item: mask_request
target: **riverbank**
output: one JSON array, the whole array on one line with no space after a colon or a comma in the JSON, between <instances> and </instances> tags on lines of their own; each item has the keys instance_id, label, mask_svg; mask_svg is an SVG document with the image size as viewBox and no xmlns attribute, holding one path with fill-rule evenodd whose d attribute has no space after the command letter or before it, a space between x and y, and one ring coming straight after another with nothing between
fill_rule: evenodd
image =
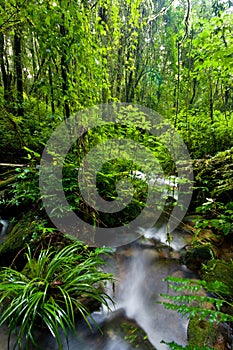
<instances>
[{"instance_id":1,"label":"riverbank","mask_svg":"<svg viewBox=\"0 0 233 350\"><path fill-rule=\"evenodd\" d=\"M154 309L158 294L167 291L168 285L161 284L161 280L171 274L176 273L172 267L176 266L178 276L184 279L186 267L193 271L194 275L205 280L211 275L212 280L216 279L223 283L227 281L226 277L231 275L231 270L221 277L215 268L222 263L227 265L232 260L232 211L231 207L232 191L232 173L230 172L233 152L229 150L210 158L194 162L195 179L196 183L193 200L188 214L177 230L168 236L166 225L152 230L141 230L140 244L135 243L130 247L125 246L115 254L114 263L121 272L113 271L119 276L120 284L114 284L114 291L118 306L116 311L123 309L119 318L125 322L136 322L125 327L126 334L121 330L116 336L122 347L132 346L130 341L144 332L143 338L150 340L152 345L158 349L167 346L159 344L163 340L170 342L175 341L180 344L186 345L187 339L187 320L182 329L182 336L175 337L172 324L167 333L163 330L168 322L168 316L163 319L154 319L150 313L150 309L157 315L164 315L163 306L158 309ZM28 243L32 249L41 249L51 246L58 250L69 244L69 239L55 229L45 219L45 214L38 204L38 200L33 203L32 198L37 198L36 183L34 178L35 170L31 172L26 170L26 175L15 188L9 183L2 194L2 203L6 206L2 210L2 230L0 250L0 261L2 266L12 265L19 270L23 270L25 263L25 248ZM21 198L22 192L26 189L32 195ZM229 341L224 338L222 349L227 349ZM113 338L106 336L105 342L115 344ZM222 312L231 313L231 308L226 308L223 304ZM219 343L214 344L212 339L211 346L219 350ZM6 213L10 214L10 224L6 220ZM106 326L107 333L112 333L111 327ZM125 292L127 302L121 301ZM153 308L148 300L154 300ZM189 327L189 338L193 338L191 332ZM231 300L232 296L231 291L227 298ZM132 311L127 311L129 306L130 302ZM179 325L183 323L178 315ZM220 337L219 333L214 332L216 337ZM145 304L144 293L147 307L142 306ZM160 342L152 340L160 338ZM163 326L156 329L158 324ZM15 206L19 200L19 207ZM138 297L136 290L140 290ZM32 204L29 211L29 202ZM157 284L158 289L153 290ZM233 331L229 328L228 333ZM232 284L230 279L228 285ZM150 270L150 275L146 277ZM175 313L171 312L170 316ZM173 334L173 338L169 335Z\"/></svg>"}]
</instances>

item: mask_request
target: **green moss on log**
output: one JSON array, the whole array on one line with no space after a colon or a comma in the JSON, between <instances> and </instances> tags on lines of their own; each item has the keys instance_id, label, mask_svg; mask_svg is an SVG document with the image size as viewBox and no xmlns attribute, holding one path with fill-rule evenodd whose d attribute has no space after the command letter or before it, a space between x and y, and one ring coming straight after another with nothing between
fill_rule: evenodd
<instances>
[{"instance_id":1,"label":"green moss on log","mask_svg":"<svg viewBox=\"0 0 233 350\"><path fill-rule=\"evenodd\" d=\"M10 233L8 234L0 245L0 266L9 266L17 255L26 245L30 241L32 233L30 227L32 220L32 214L26 215L17 222L14 226ZM17 258L17 262L21 265L22 264L23 254L20 254L20 257Z\"/></svg>"},{"instance_id":2,"label":"green moss on log","mask_svg":"<svg viewBox=\"0 0 233 350\"><path fill-rule=\"evenodd\" d=\"M0 190L1 190L5 189L8 185L14 182L18 179L18 175L16 175L11 177L9 178L8 178L5 180L0 181Z\"/></svg>"}]
</instances>

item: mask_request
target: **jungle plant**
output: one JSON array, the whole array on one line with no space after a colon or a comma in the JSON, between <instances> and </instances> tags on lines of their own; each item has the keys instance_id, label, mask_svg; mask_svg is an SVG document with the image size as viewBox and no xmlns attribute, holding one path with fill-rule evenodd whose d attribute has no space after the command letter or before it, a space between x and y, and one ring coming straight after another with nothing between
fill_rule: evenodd
<instances>
[{"instance_id":1,"label":"jungle plant","mask_svg":"<svg viewBox=\"0 0 233 350\"><path fill-rule=\"evenodd\" d=\"M207 201L200 206L196 208L196 212L202 214L203 216L197 219L195 226L198 229L205 228L209 227L215 229L217 233L222 233L225 235L231 234L233 231L232 225L233 215L233 202L229 202L226 204L216 201L211 198L207 198Z\"/></svg>"},{"instance_id":2,"label":"jungle plant","mask_svg":"<svg viewBox=\"0 0 233 350\"><path fill-rule=\"evenodd\" d=\"M159 302L164 305L164 307L172 310L176 310L184 316L188 315L189 319L190 318L197 315L200 319L207 318L211 322L233 322L233 316L222 312L221 309L224 303L233 308L233 304L230 298L229 291L229 287L221 281L208 282L204 280L194 280L183 278L178 278L169 276L163 281L167 281L169 283L169 287L175 291L180 293L179 295L175 295L161 294L162 297L168 300L168 301ZM211 293L212 296L207 295L198 295L198 292L204 289L206 292ZM212 305L214 305L216 310L210 309L203 306L205 303L209 303Z\"/></svg>"},{"instance_id":3,"label":"jungle plant","mask_svg":"<svg viewBox=\"0 0 233 350\"><path fill-rule=\"evenodd\" d=\"M24 146L24 151L26 151L28 156L24 157L26 164L22 167L16 167L14 171L16 173L13 177L14 181L6 186L6 190L4 195L0 200L0 205L7 206L17 206L15 207L31 206L38 207L38 203L40 198L40 195L38 181L38 171L37 166L40 160L40 155L36 152Z\"/></svg>"},{"instance_id":4,"label":"jungle plant","mask_svg":"<svg viewBox=\"0 0 233 350\"><path fill-rule=\"evenodd\" d=\"M39 254L33 253L29 246L26 255L27 259L27 263L21 272L9 267L2 268L0 272L0 304L1 308L0 325L7 323L9 327L9 341L13 331L16 331L17 337L14 345L14 349L21 348L23 339L25 339L27 350L30 342L38 348L34 333L35 326L41 326L47 328L56 339L59 350L62 350L62 344L60 330L64 333L68 344L68 330L75 330L75 325L76 315L82 316L90 327L91 327L88 317L91 313L90 302L98 307L103 303L108 307L108 302L109 297L104 292L103 287L103 283L111 278L111 275L104 272L99 268L103 261L99 254L107 253L107 249L99 248L91 251L88 247L77 241L76 241L57 252L51 249L42 250Z\"/></svg>"},{"instance_id":5,"label":"jungle plant","mask_svg":"<svg viewBox=\"0 0 233 350\"><path fill-rule=\"evenodd\" d=\"M169 276L163 280L168 282L169 287L179 294L172 295L164 294L160 295L165 299L160 302L165 308L177 311L183 316L188 316L189 320L196 316L200 320L204 319L213 324L224 322L232 322L233 318L232 314L225 313L221 310L223 305L228 305L231 309L233 308L232 297L229 286L221 281L215 281L208 282L204 280L193 280L186 278L178 278ZM168 343L164 341L162 342L166 344L173 350L184 349L191 350L209 350L213 348L206 346L201 347L191 346L182 347L174 342ZM207 291L206 295L199 294L197 293L203 290ZM210 307L211 304L214 307Z\"/></svg>"},{"instance_id":6,"label":"jungle plant","mask_svg":"<svg viewBox=\"0 0 233 350\"><path fill-rule=\"evenodd\" d=\"M206 319L211 324L217 324L221 322L233 322L233 317L230 311L229 313L222 312L222 306L227 305L231 309L233 308L232 295L229 286L221 281L192 280L187 278L178 278L169 276L163 280L168 282L168 286L174 291L179 294L172 295L162 294L161 295L164 300L160 302L165 308L177 311L183 316L188 316L189 321L194 317L200 320ZM211 350L212 348L205 346L202 347L189 345L184 347L174 342L167 343L169 342L162 341L162 343L166 344L173 350L183 349L192 350ZM198 293L205 290L207 294Z\"/></svg>"}]
</instances>

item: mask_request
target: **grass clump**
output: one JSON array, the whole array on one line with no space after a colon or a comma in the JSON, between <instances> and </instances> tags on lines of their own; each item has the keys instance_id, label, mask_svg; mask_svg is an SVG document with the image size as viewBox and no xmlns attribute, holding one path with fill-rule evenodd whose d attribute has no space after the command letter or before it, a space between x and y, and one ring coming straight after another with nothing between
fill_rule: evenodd
<instances>
[{"instance_id":1,"label":"grass clump","mask_svg":"<svg viewBox=\"0 0 233 350\"><path fill-rule=\"evenodd\" d=\"M21 348L22 342L25 339L27 350L30 342L35 346L38 346L34 334L35 327L41 326L46 327L57 340L59 350L62 349L61 330L64 334L68 343L68 331L75 329L76 315L81 315L89 325L88 317L91 313L90 308L91 304L99 305L103 303L108 306L107 302L109 298L104 292L103 287L103 283L111 278L111 275L104 272L99 268L103 263L102 254L108 252L103 248L98 248L94 250L90 250L80 242L74 242L57 252L51 249L44 249L38 254L33 254L29 246L26 254L27 260L27 264L21 272L9 267L0 268L0 305L1 309L0 320L0 326L7 322L9 329L9 341L13 331L16 331L17 337L14 345L14 349Z\"/></svg>"}]
</instances>

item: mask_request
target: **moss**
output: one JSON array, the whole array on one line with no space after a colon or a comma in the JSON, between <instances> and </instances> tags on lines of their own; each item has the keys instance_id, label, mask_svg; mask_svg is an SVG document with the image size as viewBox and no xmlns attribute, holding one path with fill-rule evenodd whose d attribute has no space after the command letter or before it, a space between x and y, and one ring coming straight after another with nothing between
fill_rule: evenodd
<instances>
[{"instance_id":1,"label":"moss","mask_svg":"<svg viewBox=\"0 0 233 350\"><path fill-rule=\"evenodd\" d=\"M203 203L206 199L206 197L214 198L225 203L233 200L233 147L231 149L218 153L214 156L207 159L199 159L194 161L193 164L194 171L196 184L193 196L193 204L199 205Z\"/></svg>"},{"instance_id":2,"label":"moss","mask_svg":"<svg viewBox=\"0 0 233 350\"><path fill-rule=\"evenodd\" d=\"M190 319L187 332L188 334L188 343L191 347L214 346L214 345L216 341L217 331L215 326L206 320L200 320L197 316Z\"/></svg>"},{"instance_id":3,"label":"moss","mask_svg":"<svg viewBox=\"0 0 233 350\"><path fill-rule=\"evenodd\" d=\"M37 277L37 260L35 259L31 259L29 264L29 262L26 263L26 264L21 272L23 272L21 273L31 279Z\"/></svg>"},{"instance_id":4,"label":"moss","mask_svg":"<svg viewBox=\"0 0 233 350\"><path fill-rule=\"evenodd\" d=\"M212 248L210 244L206 244L200 245L202 244L196 244L198 245L193 245L189 250L181 252L181 259L180 257L181 262L185 264L186 266L192 270L200 270L202 265L203 264L214 258L214 253Z\"/></svg>"},{"instance_id":5,"label":"moss","mask_svg":"<svg viewBox=\"0 0 233 350\"><path fill-rule=\"evenodd\" d=\"M128 321L126 322L122 322L120 326L120 330L123 335L124 333L124 340L131 344L132 347L136 349L152 349L150 350L155 349L148 341L148 337L144 331L134 323Z\"/></svg>"},{"instance_id":6,"label":"moss","mask_svg":"<svg viewBox=\"0 0 233 350\"><path fill-rule=\"evenodd\" d=\"M227 262L223 260L217 260L213 260L208 262L202 269L202 277L208 282L212 282L219 281L223 283L226 285L227 295L231 298L233 299L233 261L229 262Z\"/></svg>"},{"instance_id":7,"label":"moss","mask_svg":"<svg viewBox=\"0 0 233 350\"><path fill-rule=\"evenodd\" d=\"M10 233L8 234L0 245L0 266L9 266L17 256L17 264L21 267L23 266L25 261L22 254L18 255L21 250L24 249L25 245L30 241L32 235L31 224L33 220L33 214L29 213L31 214L25 215L19 219L17 223L13 227ZM16 263L16 259L14 262Z\"/></svg>"},{"instance_id":8,"label":"moss","mask_svg":"<svg viewBox=\"0 0 233 350\"><path fill-rule=\"evenodd\" d=\"M188 327L188 343L191 349L202 349L204 345L204 347L208 349L223 350L232 349L231 327L225 323L210 323L207 319L203 320L198 319L198 316L195 316L190 319Z\"/></svg>"},{"instance_id":9,"label":"moss","mask_svg":"<svg viewBox=\"0 0 233 350\"><path fill-rule=\"evenodd\" d=\"M13 176L5 180L0 180L0 190L1 190L5 189L8 185L16 181L18 177L18 175L14 176Z\"/></svg>"},{"instance_id":10,"label":"moss","mask_svg":"<svg viewBox=\"0 0 233 350\"><path fill-rule=\"evenodd\" d=\"M118 310L115 314L111 321L107 322L103 329L107 334L111 334L112 331L125 341L129 346L130 349L134 350L138 349L143 350L157 350L150 342L147 335L144 331L134 320L127 318L123 310Z\"/></svg>"}]
</instances>

